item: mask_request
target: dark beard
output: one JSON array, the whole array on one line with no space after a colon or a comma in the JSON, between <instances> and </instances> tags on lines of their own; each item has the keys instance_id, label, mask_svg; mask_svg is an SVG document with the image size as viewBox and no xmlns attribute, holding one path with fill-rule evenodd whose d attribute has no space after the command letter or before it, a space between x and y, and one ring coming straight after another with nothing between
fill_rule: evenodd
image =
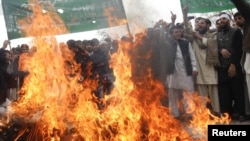
<instances>
[{"instance_id":1,"label":"dark beard","mask_svg":"<svg viewBox=\"0 0 250 141\"><path fill-rule=\"evenodd\" d=\"M199 34L203 35L204 34L207 32L207 29L202 29L204 30L200 29L198 30Z\"/></svg>"}]
</instances>

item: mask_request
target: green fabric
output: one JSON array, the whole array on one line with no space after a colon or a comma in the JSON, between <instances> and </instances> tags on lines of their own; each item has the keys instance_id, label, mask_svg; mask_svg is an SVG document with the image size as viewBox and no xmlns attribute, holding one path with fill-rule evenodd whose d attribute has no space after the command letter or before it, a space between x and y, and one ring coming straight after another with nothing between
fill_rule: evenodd
<instances>
[{"instance_id":1,"label":"green fabric","mask_svg":"<svg viewBox=\"0 0 250 141\"><path fill-rule=\"evenodd\" d=\"M113 21L126 20L126 17L122 2L122 0L59 0L45 0L47 1L36 0L41 2L44 9L48 11L56 9L62 9L65 11L61 14L58 13L64 22L65 25L70 33L80 32L93 30L110 27L107 16L105 16L105 11L109 8L114 8L114 11L111 12L110 16ZM22 26L17 24L17 21L26 17L32 13L32 11L28 10L29 5L27 0L2 0L2 4L5 21L7 30L8 38L9 40L26 36L21 33L20 27ZM112 22L112 26L116 26L121 25L127 23ZM48 3L52 5L53 8L49 7ZM95 21L95 23L92 22Z\"/></svg>"},{"instance_id":2,"label":"green fabric","mask_svg":"<svg viewBox=\"0 0 250 141\"><path fill-rule=\"evenodd\" d=\"M182 7L185 5L188 5L189 7L189 13L201 13L214 12L226 10L236 8L230 0L180 0ZM250 4L250 0L246 0L249 2Z\"/></svg>"}]
</instances>

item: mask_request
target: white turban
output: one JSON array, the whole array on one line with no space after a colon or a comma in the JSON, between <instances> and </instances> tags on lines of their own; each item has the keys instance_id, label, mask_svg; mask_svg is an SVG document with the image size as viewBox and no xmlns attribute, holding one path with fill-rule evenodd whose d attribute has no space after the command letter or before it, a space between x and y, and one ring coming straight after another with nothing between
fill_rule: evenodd
<instances>
[{"instance_id":1,"label":"white turban","mask_svg":"<svg viewBox=\"0 0 250 141\"><path fill-rule=\"evenodd\" d=\"M230 18L228 14L224 14L220 15L219 19L224 18L228 19L230 22Z\"/></svg>"}]
</instances>

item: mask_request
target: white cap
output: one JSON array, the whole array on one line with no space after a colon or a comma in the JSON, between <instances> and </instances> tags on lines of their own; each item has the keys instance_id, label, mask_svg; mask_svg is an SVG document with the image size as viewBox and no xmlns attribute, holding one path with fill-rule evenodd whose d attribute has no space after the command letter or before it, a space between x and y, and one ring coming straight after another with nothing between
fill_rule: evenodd
<instances>
[{"instance_id":1,"label":"white cap","mask_svg":"<svg viewBox=\"0 0 250 141\"><path fill-rule=\"evenodd\" d=\"M219 16L219 19L224 18L228 19L229 21L230 19L230 18L228 14L223 14Z\"/></svg>"}]
</instances>

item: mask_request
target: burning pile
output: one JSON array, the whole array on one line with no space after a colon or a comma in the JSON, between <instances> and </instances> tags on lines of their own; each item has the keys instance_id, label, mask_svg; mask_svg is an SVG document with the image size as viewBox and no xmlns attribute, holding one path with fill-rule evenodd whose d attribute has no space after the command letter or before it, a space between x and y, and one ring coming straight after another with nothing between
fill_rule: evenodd
<instances>
[{"instance_id":1,"label":"burning pile","mask_svg":"<svg viewBox=\"0 0 250 141\"><path fill-rule=\"evenodd\" d=\"M26 34L35 37L32 43L37 50L28 60L29 74L25 80L24 85L21 90L23 94L18 102L12 105L12 112L9 116L8 126L6 129L9 133L3 137L9 140L20 140L31 141L35 140L50 141L90 140L127 141L153 141L177 141L192 141L195 135L199 135L196 140L206 140L207 128L207 124L224 123L228 122L227 118L221 119L215 117L211 119L211 114L205 107L200 105L199 98L195 99L197 102L194 106L195 115L193 121L187 124L183 124L170 115L167 107L163 106L161 102L161 98L165 97L165 91L162 84L152 79L149 68L144 70L145 75L136 80L136 82L131 80L132 75L130 70L132 69L130 52L135 46L126 42L119 42L119 49L117 53L113 54L111 65L116 76L115 87L111 94L105 97L106 105L105 110L99 110L97 107L91 92L96 85L96 81L87 80L81 83L77 80L80 76L79 65L74 61L72 52L68 49L66 44L62 43L58 44L55 38L47 35L54 35L59 33L66 32L65 27L58 29L57 23L61 21L52 22L56 15L48 13L44 15L40 6L35 6L31 8L34 12L31 25L24 29ZM69 61L73 63L74 68L65 65L65 61ZM74 77L68 76L72 71L76 74Z\"/></svg>"}]
</instances>

